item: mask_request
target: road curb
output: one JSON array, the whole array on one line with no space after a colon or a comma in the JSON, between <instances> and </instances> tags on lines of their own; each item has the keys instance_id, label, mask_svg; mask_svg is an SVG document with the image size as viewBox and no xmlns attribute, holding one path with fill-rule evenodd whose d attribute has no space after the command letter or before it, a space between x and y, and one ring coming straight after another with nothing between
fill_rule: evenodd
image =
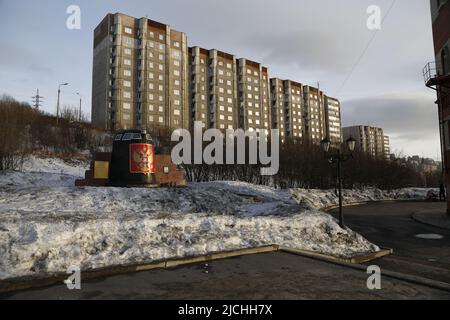
<instances>
[{"instance_id":1,"label":"road curb","mask_svg":"<svg viewBox=\"0 0 450 320\"><path fill-rule=\"evenodd\" d=\"M445 227L437 224L431 223L422 219L417 216L423 212L419 211L411 214L411 218L415 221L424 225L425 225L441 229L441 230L445 230L449 231L450 229L449 227Z\"/></svg>"},{"instance_id":2,"label":"road curb","mask_svg":"<svg viewBox=\"0 0 450 320\"><path fill-rule=\"evenodd\" d=\"M450 284L421 277L405 274L387 270L383 270L381 274L384 276L394 279L432 288L443 291L450 292ZM301 250L297 250L287 249L289 253L295 254L312 259L340 266L362 271L367 272L367 266L347 262L337 259L333 258L331 259L323 255L313 254ZM281 250L287 250L285 248Z\"/></svg>"},{"instance_id":3,"label":"road curb","mask_svg":"<svg viewBox=\"0 0 450 320\"><path fill-rule=\"evenodd\" d=\"M418 200L379 200L381 201L373 200L370 200L366 201L362 201L349 203L343 204L343 208L348 207L359 206L371 204L393 203L412 202L424 202L426 201ZM339 208L338 204L334 205L328 206L318 209L326 212L330 212L331 211Z\"/></svg>"},{"instance_id":4,"label":"road curb","mask_svg":"<svg viewBox=\"0 0 450 320\"><path fill-rule=\"evenodd\" d=\"M310 257L310 258L323 259L328 262L329 261L335 261L343 263L354 264L359 264L375 260L393 253L393 249L387 248L381 248L380 251L368 254L356 256L349 258L341 258L327 255L305 250L288 248L286 247L280 247L280 251L286 252L288 253L302 255Z\"/></svg>"}]
</instances>

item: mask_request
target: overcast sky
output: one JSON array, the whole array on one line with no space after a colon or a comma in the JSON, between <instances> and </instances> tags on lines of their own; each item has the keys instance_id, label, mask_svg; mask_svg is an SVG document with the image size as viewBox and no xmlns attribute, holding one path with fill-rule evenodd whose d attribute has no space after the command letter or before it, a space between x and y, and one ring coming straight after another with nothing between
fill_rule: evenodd
<instances>
[{"instance_id":1,"label":"overcast sky","mask_svg":"<svg viewBox=\"0 0 450 320\"><path fill-rule=\"evenodd\" d=\"M269 67L270 76L293 80L309 85L316 85L318 81L325 92L342 100L343 125L369 124L383 127L390 137L393 151L407 155L416 154L436 158L440 154L435 92L423 86L422 67L434 59L429 0L397 0L371 45L344 86L344 82L375 31L366 28L368 5L379 5L384 16L393 0L172 0L100 1L0 0L0 94L6 93L22 101L30 101L37 88L45 98L43 109L55 114L58 83L69 82L70 86L64 88L61 96L63 104L79 105L75 92L83 93L83 110L90 114L93 30L107 13L121 12L138 17L148 16L148 18L169 24L175 29L187 33L190 46L196 45L208 48L215 48L260 62ZM81 8L81 30L67 30L66 25L66 8L73 3Z\"/></svg>"}]
</instances>

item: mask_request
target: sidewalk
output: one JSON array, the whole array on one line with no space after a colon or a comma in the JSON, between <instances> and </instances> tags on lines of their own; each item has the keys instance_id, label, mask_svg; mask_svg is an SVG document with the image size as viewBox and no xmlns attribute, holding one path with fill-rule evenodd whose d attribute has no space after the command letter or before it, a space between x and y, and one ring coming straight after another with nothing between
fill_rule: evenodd
<instances>
[{"instance_id":1,"label":"sidewalk","mask_svg":"<svg viewBox=\"0 0 450 320\"><path fill-rule=\"evenodd\" d=\"M429 209L431 210L427 210L419 211L417 212L412 215L413 219L421 223L444 229L450 230L450 215L447 215L445 211L441 209Z\"/></svg>"}]
</instances>

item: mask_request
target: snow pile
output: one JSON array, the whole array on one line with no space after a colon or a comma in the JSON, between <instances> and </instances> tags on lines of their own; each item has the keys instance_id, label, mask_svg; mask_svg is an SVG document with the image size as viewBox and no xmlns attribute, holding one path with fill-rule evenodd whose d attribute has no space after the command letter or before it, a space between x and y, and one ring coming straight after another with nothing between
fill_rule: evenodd
<instances>
[{"instance_id":1,"label":"snow pile","mask_svg":"<svg viewBox=\"0 0 450 320\"><path fill-rule=\"evenodd\" d=\"M439 193L439 190L435 189L409 188L387 191L374 188L366 188L368 189L356 190L343 190L342 195L344 204L348 204L360 202L373 201L380 201L399 200L404 201L409 200L418 201L422 201L426 200L428 192L432 189L434 193ZM300 203L309 208L322 209L333 206L338 204L338 199L334 190L316 190L292 189L290 191L293 198L297 200Z\"/></svg>"},{"instance_id":2,"label":"snow pile","mask_svg":"<svg viewBox=\"0 0 450 320\"><path fill-rule=\"evenodd\" d=\"M75 180L84 177L85 172L89 167L89 163L86 161L72 160L69 162L54 158L46 158L46 159L30 156L24 163L21 171L13 171L9 170L4 172L0 172L0 185L2 189L11 189L12 192L21 188L22 187L34 187L41 188L44 186L74 186ZM2 203L0 198L0 204Z\"/></svg>"},{"instance_id":3,"label":"snow pile","mask_svg":"<svg viewBox=\"0 0 450 320\"><path fill-rule=\"evenodd\" d=\"M0 173L0 279L22 276L65 272L69 266L79 266L84 270L106 266L148 262L272 244L313 251L341 257L347 257L376 251L380 249L349 229L342 230L331 216L318 210L324 204L333 203L335 197L330 191L278 190L268 187L236 182L215 182L199 184L190 184L188 188L178 189L100 188L78 188L73 185L75 179L83 176L87 163L68 164L60 160L31 158L23 172L12 172ZM376 191L367 191L369 196L375 197ZM352 194L348 198L357 196Z\"/></svg>"}]
</instances>

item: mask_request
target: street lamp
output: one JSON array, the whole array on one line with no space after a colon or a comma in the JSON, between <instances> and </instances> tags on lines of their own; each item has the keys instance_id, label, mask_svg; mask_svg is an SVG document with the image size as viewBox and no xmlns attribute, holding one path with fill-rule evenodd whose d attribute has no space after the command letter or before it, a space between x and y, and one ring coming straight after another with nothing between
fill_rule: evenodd
<instances>
[{"instance_id":1,"label":"street lamp","mask_svg":"<svg viewBox=\"0 0 450 320\"><path fill-rule=\"evenodd\" d=\"M321 143L322 150L327 153L330 164L337 164L337 173L338 185L339 193L338 191L339 203L339 224L341 228L345 228L343 213L342 206L342 180L341 171L342 163L352 158L352 154L355 149L356 144L356 140L351 137L346 141L346 144L349 152L348 154L342 153L340 149L337 149L337 152L334 154L328 154L330 152L331 143L328 139L324 139Z\"/></svg>"},{"instance_id":2,"label":"street lamp","mask_svg":"<svg viewBox=\"0 0 450 320\"><path fill-rule=\"evenodd\" d=\"M59 122L59 114L60 102L60 98L61 86L66 86L70 84L68 83L61 83L63 84L59 84L58 90L57 107L57 125Z\"/></svg>"},{"instance_id":3,"label":"street lamp","mask_svg":"<svg viewBox=\"0 0 450 320\"><path fill-rule=\"evenodd\" d=\"M79 122L81 122L82 113L81 109L82 103L82 97L80 93L79 92L75 93L79 96Z\"/></svg>"}]
</instances>

